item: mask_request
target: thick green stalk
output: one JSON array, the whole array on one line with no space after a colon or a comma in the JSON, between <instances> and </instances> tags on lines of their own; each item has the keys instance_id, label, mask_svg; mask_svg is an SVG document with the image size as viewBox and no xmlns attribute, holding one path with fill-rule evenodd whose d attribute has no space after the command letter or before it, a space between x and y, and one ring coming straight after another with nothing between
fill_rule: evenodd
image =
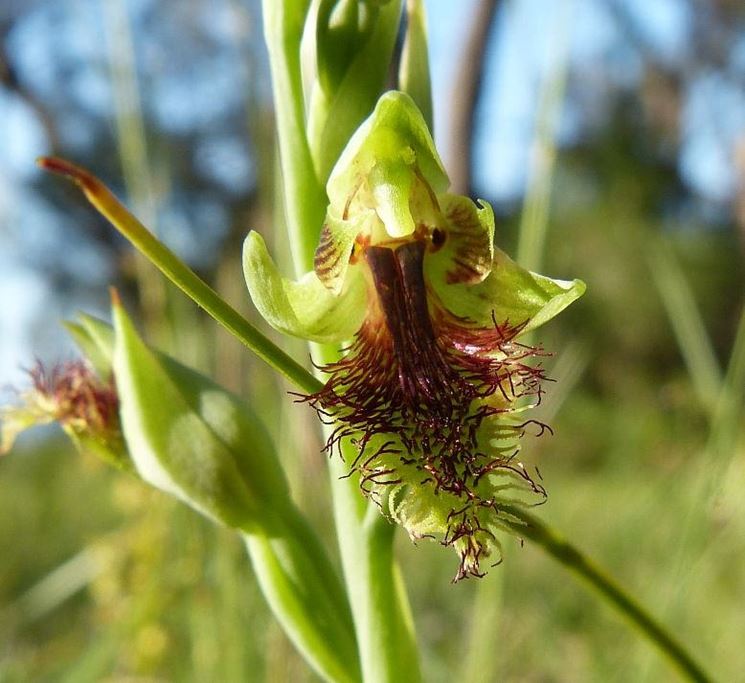
<instances>
[{"instance_id":1,"label":"thick green stalk","mask_svg":"<svg viewBox=\"0 0 745 683\"><path fill-rule=\"evenodd\" d=\"M343 459L336 454L330 459L329 468L333 493L334 515L344 574L351 603L359 647L363 678L366 683L395 683L399 681L415 683L421 679L414 628L404 584L393 555L393 541L396 527L383 517L375 505L364 498L360 490L357 475L349 476L349 465L357 455L356 448L347 443L342 446ZM332 360L337 354L333 349L324 349L322 353L325 361Z\"/></svg>"},{"instance_id":2,"label":"thick green stalk","mask_svg":"<svg viewBox=\"0 0 745 683\"><path fill-rule=\"evenodd\" d=\"M508 522L518 534L532 541L572 572L584 579L621 612L642 635L656 645L683 676L690 680L705 683L712 680L684 647L657 621L646 611L644 607L627 593L602 569L575 547L538 518L517 507L501 506L510 515L517 518L522 522Z\"/></svg>"},{"instance_id":3,"label":"thick green stalk","mask_svg":"<svg viewBox=\"0 0 745 683\"><path fill-rule=\"evenodd\" d=\"M291 640L306 659L327 681L350 683L361 680L354 628L345 592L337 574L312 530L297 510L281 519L282 534L272 536L246 532L244 538L259 584L274 614Z\"/></svg>"},{"instance_id":4,"label":"thick green stalk","mask_svg":"<svg viewBox=\"0 0 745 683\"><path fill-rule=\"evenodd\" d=\"M401 681L415 683L420 680L418 653L413 630L413 624L401 576L393 555L393 540L396 527L366 502L358 488L356 477L340 479L348 474L348 467L337 457L331 461L330 473L334 483L334 513L342 556L343 570L350 597L358 640L363 677L365 682L394 683Z\"/></svg>"},{"instance_id":5,"label":"thick green stalk","mask_svg":"<svg viewBox=\"0 0 745 683\"><path fill-rule=\"evenodd\" d=\"M393 531L382 518L371 524L365 524L366 503L352 478L341 478L347 474L345 465L336 458L331 460L330 471L338 542L357 635L363 679L368 683L419 679L417 654L405 591L393 559ZM325 213L327 199L315 173L306 132L300 66L300 43L308 7L307 0L280 2L265 0L263 4L265 36L269 49L277 122L283 185L289 236L296 274L301 275L312 268L314 252ZM337 350L324 351L324 360L332 359Z\"/></svg>"},{"instance_id":6,"label":"thick green stalk","mask_svg":"<svg viewBox=\"0 0 745 683\"><path fill-rule=\"evenodd\" d=\"M300 62L300 44L310 0L264 0L262 4L265 38L269 54L277 125L285 213L295 269L298 273L307 272L312 266L312 259L325 213L326 199L324 190L316 176L306 133Z\"/></svg>"}]
</instances>

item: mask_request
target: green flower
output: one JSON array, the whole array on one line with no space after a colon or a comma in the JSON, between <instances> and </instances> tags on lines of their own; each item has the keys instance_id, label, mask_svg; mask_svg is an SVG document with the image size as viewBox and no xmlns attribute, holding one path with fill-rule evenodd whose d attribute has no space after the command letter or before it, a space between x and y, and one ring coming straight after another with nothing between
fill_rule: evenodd
<instances>
[{"instance_id":1,"label":"green flower","mask_svg":"<svg viewBox=\"0 0 745 683\"><path fill-rule=\"evenodd\" d=\"M516 459L519 438L530 423L523 412L541 400L543 370L530 362L544 352L520 342L520 337L553 317L585 292L582 281L557 281L524 270L493 245L495 219L488 204L445 193L449 182L421 113L406 94L391 91L381 98L370 118L356 131L332 172L327 187L329 203L312 271L296 282L281 277L258 233L250 233L244 246L244 273L255 305L270 324L282 332L325 344L350 342L342 359L323 368L329 377L323 390L305 398L324 419L331 417L334 427L325 448L331 451L349 437L359 450L351 466L359 472L361 489L414 538L432 537L456 549L461 561L456 579L480 573L479 561L500 547L496 532L507 527L501 504L530 503L546 494Z\"/></svg>"}]
</instances>

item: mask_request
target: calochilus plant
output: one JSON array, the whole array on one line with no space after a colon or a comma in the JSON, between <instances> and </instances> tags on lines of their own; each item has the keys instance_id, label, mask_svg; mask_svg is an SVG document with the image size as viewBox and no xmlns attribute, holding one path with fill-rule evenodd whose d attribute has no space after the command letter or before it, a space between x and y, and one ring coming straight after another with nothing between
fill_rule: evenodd
<instances>
[{"instance_id":1,"label":"calochilus plant","mask_svg":"<svg viewBox=\"0 0 745 683\"><path fill-rule=\"evenodd\" d=\"M272 75L286 228L296 273L288 278L278 270L259 232L249 232L242 255L248 292L260 314L274 329L312 342L316 376L280 350L164 246L91 173L59 158L42 158L40 166L73 179L96 208L162 272L248 348L296 385L295 397L317 413L324 429L341 566L335 566L313 528L294 504L270 432L251 409L251 397L236 397L211 380L148 345L137 333L116 292L112 292L112 324L85 315L66 326L86 359L31 372L31 385L16 404L2 409L2 449L7 452L19 432L35 424L58 421L80 449L91 451L242 535L261 590L282 627L313 669L327 681L415 681L420 679L418 652L403 579L393 556L394 529L401 525L412 539L430 539L454 550L458 559L454 580L481 576L500 559L501 540L508 533L534 542L597 588L691 680L708 680L700 667L671 635L591 561L527 510L545 498L545 488L518 459L522 435L550 429L530 417L544 390L543 350L526 337L584 294L583 282L557 280L527 271L496 246L494 214L488 203L448 193L449 179L433 143L424 7L419 0L408 1L397 89L384 91L403 14L401 0L266 0L262 9Z\"/></svg>"}]
</instances>

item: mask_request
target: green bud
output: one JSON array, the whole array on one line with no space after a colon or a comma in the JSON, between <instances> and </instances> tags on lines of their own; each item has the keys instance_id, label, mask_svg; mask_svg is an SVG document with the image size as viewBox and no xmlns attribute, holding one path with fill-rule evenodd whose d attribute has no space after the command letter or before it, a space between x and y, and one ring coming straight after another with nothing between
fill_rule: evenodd
<instances>
[{"instance_id":1,"label":"green bud","mask_svg":"<svg viewBox=\"0 0 745 683\"><path fill-rule=\"evenodd\" d=\"M82 351L85 359L59 363L49 368L38 362L29 372L31 387L19 394L21 401L17 404L0 408L2 423L0 430L0 453L8 452L20 433L35 426L57 422L71 439L79 451L91 453L119 469L131 471L133 467L121 431L119 416L119 400L111 368L110 348L96 341L96 335L105 334L99 329L89 329L85 324L67 323L66 327ZM114 339L109 326L109 347Z\"/></svg>"},{"instance_id":2,"label":"green bud","mask_svg":"<svg viewBox=\"0 0 745 683\"><path fill-rule=\"evenodd\" d=\"M123 431L139 475L151 484L174 495L210 518L242 530L262 591L292 641L319 673L329 680L352 681L357 679L356 649L350 612L337 575L313 532L292 503L285 477L263 426L244 403L203 376L152 350L140 339L122 306L115 299L113 309L115 340L113 364L120 393Z\"/></svg>"},{"instance_id":3,"label":"green bud","mask_svg":"<svg viewBox=\"0 0 745 683\"><path fill-rule=\"evenodd\" d=\"M174 495L204 514L227 525L250 531L255 529L272 530L277 516L289 502L289 493L286 481L265 429L241 401L202 375L148 348L138 336L131 321L115 297L113 309L115 340L113 366L120 398L122 429L133 461L140 476L154 486Z\"/></svg>"},{"instance_id":4,"label":"green bud","mask_svg":"<svg viewBox=\"0 0 745 683\"><path fill-rule=\"evenodd\" d=\"M305 30L303 53L314 64L305 72L305 87L309 103L308 138L318 178L324 182L350 136L372 109L385 85L400 23L402 0L391 0L384 2L372 2L361 0L317 0L309 12Z\"/></svg>"},{"instance_id":5,"label":"green bud","mask_svg":"<svg viewBox=\"0 0 745 683\"><path fill-rule=\"evenodd\" d=\"M207 379L164 354L153 351L139 339L129 318L115 297L113 328L102 320L86 315L64 325L89 360L59 365L48 371L38 365L31 373L33 387L23 395L24 405L2 408L2 448L7 451L20 430L57 420L81 450L91 451L117 467L135 472L149 483L177 497L208 517L241 530L261 589L286 633L314 668L327 680L351 682L360 679L353 625L346 596L337 575L315 533L291 501L284 475L263 426L244 403ZM110 377L115 370L118 383L100 381L99 376Z\"/></svg>"},{"instance_id":6,"label":"green bud","mask_svg":"<svg viewBox=\"0 0 745 683\"><path fill-rule=\"evenodd\" d=\"M120 469L132 469L122 435L118 412L119 404L116 390L110 371L97 374L92 365L82 360L58 363L50 368L38 363L28 372L32 386L19 394L20 400L17 404L0 407L0 455L9 452L19 434L31 427L57 422L69 437L80 452L91 453Z\"/></svg>"},{"instance_id":7,"label":"green bud","mask_svg":"<svg viewBox=\"0 0 745 683\"><path fill-rule=\"evenodd\" d=\"M316 18L316 34L315 39L318 82L325 93L332 94L339 86L354 57L355 51L367 38L377 19L378 9L361 6L359 0L319 0Z\"/></svg>"}]
</instances>

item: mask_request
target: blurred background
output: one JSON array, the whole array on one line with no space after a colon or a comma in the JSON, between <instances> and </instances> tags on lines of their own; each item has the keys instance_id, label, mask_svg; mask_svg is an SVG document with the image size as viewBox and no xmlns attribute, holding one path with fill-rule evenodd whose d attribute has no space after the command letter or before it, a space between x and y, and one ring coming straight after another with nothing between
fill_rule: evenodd
<instances>
[{"instance_id":1,"label":"blurred background","mask_svg":"<svg viewBox=\"0 0 745 683\"><path fill-rule=\"evenodd\" d=\"M532 270L588 282L588 294L536 337L550 352L548 397L539 410L557 434L526 442L523 459L539 466L550 498L539 514L607 567L673 629L722 682L744 680L745 579L745 446L742 424L745 381L745 7L737 0L471 0L454 3L428 1L436 136L456 190L494 203L500 246ZM74 354L58 322L81 310L107 317L107 284L119 286L149 339L250 399L271 426L300 503L333 547L325 467L311 410L286 398L284 386L135 255L67 183L37 171L34 157L55 153L87 166L102 177L164 241L246 315L264 328L247 299L240 269L240 244L249 228L262 231L277 256L287 258L276 197L271 98L259 3L252 0L4 0L0 4L0 373L6 403L36 357L52 362ZM237 539L134 480L72 453L57 430L30 433L0 465L0 681L315 681L270 617ZM534 548L506 542L504 563L482 580L450 585L456 559L441 547L400 539L399 553L411 591L427 681L667 681L675 675L614 613ZM308 358L304 344L271 336L299 358Z\"/></svg>"}]
</instances>

